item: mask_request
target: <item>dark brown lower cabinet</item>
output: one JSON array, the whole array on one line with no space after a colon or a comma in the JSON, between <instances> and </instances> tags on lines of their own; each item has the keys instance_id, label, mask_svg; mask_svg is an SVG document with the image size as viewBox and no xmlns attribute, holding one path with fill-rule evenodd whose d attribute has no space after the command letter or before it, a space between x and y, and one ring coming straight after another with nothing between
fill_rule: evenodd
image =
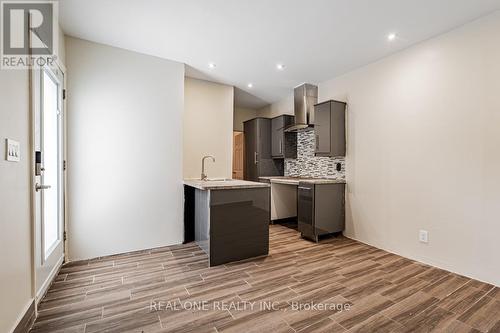
<instances>
[{"instance_id":1,"label":"dark brown lower cabinet","mask_svg":"<svg viewBox=\"0 0 500 333\"><path fill-rule=\"evenodd\" d=\"M345 229L345 184L341 183L335 184L313 184L300 182L298 188L298 204L297 208L298 218L298 229L301 233L303 237L317 241L320 236L340 232Z\"/></svg>"},{"instance_id":2,"label":"dark brown lower cabinet","mask_svg":"<svg viewBox=\"0 0 500 333\"><path fill-rule=\"evenodd\" d=\"M228 189L218 190L206 190L194 189L194 196L185 199L195 200L193 204L185 206L193 207L194 213L184 215L194 217L195 241L209 257L209 265L212 266L269 254L270 196L270 187L261 188Z\"/></svg>"}]
</instances>

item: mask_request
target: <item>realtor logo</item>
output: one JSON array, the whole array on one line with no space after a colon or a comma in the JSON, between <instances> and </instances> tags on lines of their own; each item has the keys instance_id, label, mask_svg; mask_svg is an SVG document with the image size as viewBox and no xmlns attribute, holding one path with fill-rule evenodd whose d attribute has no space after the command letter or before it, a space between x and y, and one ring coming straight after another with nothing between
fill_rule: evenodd
<instances>
[{"instance_id":1,"label":"realtor logo","mask_svg":"<svg viewBox=\"0 0 500 333\"><path fill-rule=\"evenodd\" d=\"M46 64L50 65L55 61L58 33L58 23L56 19L57 13L57 2L51 1L1 1L1 16L2 20L1 29L1 65L2 69L8 68L12 69L27 68L31 66L42 66Z\"/></svg>"}]
</instances>

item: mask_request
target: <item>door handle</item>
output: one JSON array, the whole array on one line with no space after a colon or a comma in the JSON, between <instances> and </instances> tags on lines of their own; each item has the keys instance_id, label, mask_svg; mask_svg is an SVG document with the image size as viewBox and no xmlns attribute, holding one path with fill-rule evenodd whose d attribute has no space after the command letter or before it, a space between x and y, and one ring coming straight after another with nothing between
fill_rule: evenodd
<instances>
[{"instance_id":1,"label":"door handle","mask_svg":"<svg viewBox=\"0 0 500 333\"><path fill-rule=\"evenodd\" d=\"M258 164L258 154L256 151L254 154L254 164Z\"/></svg>"},{"instance_id":2,"label":"door handle","mask_svg":"<svg viewBox=\"0 0 500 333\"><path fill-rule=\"evenodd\" d=\"M41 190L50 189L51 187L51 185L43 185L36 183L35 186L36 193L37 192Z\"/></svg>"}]
</instances>

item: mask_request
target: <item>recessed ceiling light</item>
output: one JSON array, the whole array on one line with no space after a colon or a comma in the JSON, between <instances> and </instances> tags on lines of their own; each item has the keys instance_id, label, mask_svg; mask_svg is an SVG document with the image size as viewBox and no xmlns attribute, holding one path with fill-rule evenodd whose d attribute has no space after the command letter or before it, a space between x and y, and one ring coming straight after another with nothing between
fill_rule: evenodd
<instances>
[{"instance_id":1,"label":"recessed ceiling light","mask_svg":"<svg viewBox=\"0 0 500 333\"><path fill-rule=\"evenodd\" d=\"M249 88L253 88L253 84L252 83L248 83L247 86Z\"/></svg>"},{"instance_id":2,"label":"recessed ceiling light","mask_svg":"<svg viewBox=\"0 0 500 333\"><path fill-rule=\"evenodd\" d=\"M396 39L397 35L394 33L390 33L387 37L388 40L390 41L394 41Z\"/></svg>"},{"instance_id":3,"label":"recessed ceiling light","mask_svg":"<svg viewBox=\"0 0 500 333\"><path fill-rule=\"evenodd\" d=\"M208 64L208 66L211 70L212 69L216 68L216 64L212 62Z\"/></svg>"},{"instance_id":4,"label":"recessed ceiling light","mask_svg":"<svg viewBox=\"0 0 500 333\"><path fill-rule=\"evenodd\" d=\"M282 71L283 69L284 71L285 67L283 64L277 64L276 67L277 69Z\"/></svg>"}]
</instances>

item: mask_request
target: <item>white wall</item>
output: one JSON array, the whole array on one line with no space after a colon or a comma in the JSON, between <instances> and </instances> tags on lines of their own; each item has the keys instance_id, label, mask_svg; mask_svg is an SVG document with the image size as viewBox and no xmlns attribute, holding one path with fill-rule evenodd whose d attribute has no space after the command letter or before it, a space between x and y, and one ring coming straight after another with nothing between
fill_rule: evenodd
<instances>
[{"instance_id":1,"label":"white wall","mask_svg":"<svg viewBox=\"0 0 500 333\"><path fill-rule=\"evenodd\" d=\"M186 78L185 83L184 136L184 178L200 178L202 157L206 155L213 155L216 159L215 164L210 160L206 160L206 172L209 177L215 177L232 178L232 149L234 88L229 86L190 78Z\"/></svg>"},{"instance_id":2,"label":"white wall","mask_svg":"<svg viewBox=\"0 0 500 333\"><path fill-rule=\"evenodd\" d=\"M30 117L29 100L29 74L27 70L0 70L0 251L2 259L0 266L0 332L10 332L18 323L33 300L32 289L32 265L31 230L31 185L30 181L31 175ZM5 161L5 141L6 137L20 142L21 158L20 162L16 163ZM58 54L59 60L64 66L64 39L59 38L59 47ZM59 29L59 36L63 35L63 31Z\"/></svg>"},{"instance_id":3,"label":"white wall","mask_svg":"<svg viewBox=\"0 0 500 333\"><path fill-rule=\"evenodd\" d=\"M65 43L65 35L62 29L60 28L59 27L58 34L58 44L57 55L59 63L65 65L66 61L65 60L66 56Z\"/></svg>"},{"instance_id":4,"label":"white wall","mask_svg":"<svg viewBox=\"0 0 500 333\"><path fill-rule=\"evenodd\" d=\"M243 122L257 117L259 115L258 114L257 110L245 108L238 107L234 107L233 128L234 131L243 131Z\"/></svg>"},{"instance_id":5,"label":"white wall","mask_svg":"<svg viewBox=\"0 0 500 333\"><path fill-rule=\"evenodd\" d=\"M346 75L319 85L319 100L339 99L348 101L348 149L346 166L348 190L346 235L384 249L481 280L500 285L499 243L500 219L500 12ZM418 243L419 229L429 230L429 244Z\"/></svg>"},{"instance_id":6,"label":"white wall","mask_svg":"<svg viewBox=\"0 0 500 333\"><path fill-rule=\"evenodd\" d=\"M287 114L294 115L294 97L292 91L289 96L284 99L271 104L263 108L258 111L260 117L264 117L271 118L278 116L282 114Z\"/></svg>"},{"instance_id":7,"label":"white wall","mask_svg":"<svg viewBox=\"0 0 500 333\"><path fill-rule=\"evenodd\" d=\"M0 332L10 332L32 300L31 285L31 246L30 193L30 143L28 70L0 70L0 251L1 255L0 276ZM21 161L16 163L5 161L5 141L6 137L20 142L21 156Z\"/></svg>"},{"instance_id":8,"label":"white wall","mask_svg":"<svg viewBox=\"0 0 500 333\"><path fill-rule=\"evenodd\" d=\"M182 146L182 127L184 72L183 64L73 38L66 38L66 57L68 72L68 145L69 255L72 260L99 256L178 243L183 241Z\"/></svg>"},{"instance_id":9,"label":"white wall","mask_svg":"<svg viewBox=\"0 0 500 333\"><path fill-rule=\"evenodd\" d=\"M500 267L498 263L500 224L500 44L497 39L500 28L500 11L494 14L345 75L319 84L319 101L334 99L348 101L346 174L348 183L346 235L377 247L423 262L494 284L500 285ZM293 106L293 95L258 111L260 116L271 117L281 114L289 114ZM429 244L418 243L419 229L429 230Z\"/></svg>"}]
</instances>

